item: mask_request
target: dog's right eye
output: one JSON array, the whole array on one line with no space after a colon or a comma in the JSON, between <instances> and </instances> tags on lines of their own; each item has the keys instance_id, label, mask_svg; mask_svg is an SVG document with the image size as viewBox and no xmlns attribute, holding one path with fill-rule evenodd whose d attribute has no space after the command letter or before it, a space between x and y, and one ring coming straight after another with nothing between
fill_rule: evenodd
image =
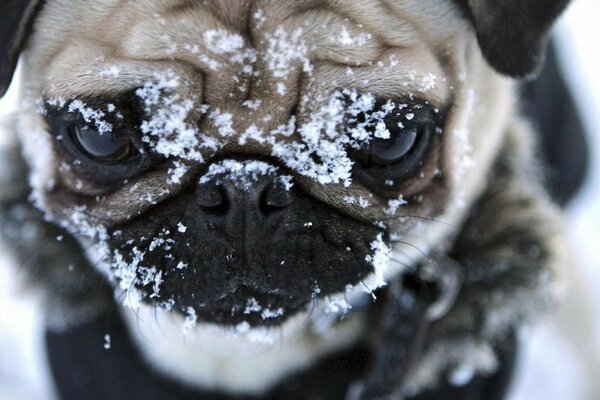
<instances>
[{"instance_id":1,"label":"dog's right eye","mask_svg":"<svg viewBox=\"0 0 600 400\"><path fill-rule=\"evenodd\" d=\"M46 120L50 131L54 136L56 149L78 178L81 178L100 189L104 188L109 189L121 184L126 180L132 179L144 172L151 166L160 161L144 148L139 131L139 119L127 104L107 106L105 102L85 102L74 100L59 107L46 107Z\"/></svg>"},{"instance_id":2,"label":"dog's right eye","mask_svg":"<svg viewBox=\"0 0 600 400\"><path fill-rule=\"evenodd\" d=\"M130 157L135 156L138 152L131 140L125 135L113 132L100 132L96 129L90 127L73 124L69 129L70 138L87 157L106 163L113 163L123 161Z\"/></svg>"}]
</instances>

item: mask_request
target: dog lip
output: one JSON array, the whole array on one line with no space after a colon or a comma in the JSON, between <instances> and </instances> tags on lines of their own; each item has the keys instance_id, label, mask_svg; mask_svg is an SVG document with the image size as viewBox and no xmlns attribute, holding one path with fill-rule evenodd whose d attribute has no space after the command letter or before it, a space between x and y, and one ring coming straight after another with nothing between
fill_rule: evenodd
<instances>
[{"instance_id":1,"label":"dog lip","mask_svg":"<svg viewBox=\"0 0 600 400\"><path fill-rule=\"evenodd\" d=\"M247 323L253 326L270 326L280 324L291 316L304 309L310 301L310 296L283 296L278 289L263 291L240 285L230 292L204 303L196 309L198 318L207 322L233 326L242 323Z\"/></svg>"}]
</instances>

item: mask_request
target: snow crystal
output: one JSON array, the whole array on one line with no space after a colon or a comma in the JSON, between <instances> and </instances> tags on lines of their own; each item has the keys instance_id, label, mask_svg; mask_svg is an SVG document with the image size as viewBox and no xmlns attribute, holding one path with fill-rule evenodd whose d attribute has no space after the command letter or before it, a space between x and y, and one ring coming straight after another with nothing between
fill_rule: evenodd
<instances>
[{"instance_id":1,"label":"snow crystal","mask_svg":"<svg viewBox=\"0 0 600 400\"><path fill-rule=\"evenodd\" d=\"M262 104L262 100L258 99L254 100L247 100L242 103L242 105L252 110L257 110L260 106Z\"/></svg>"},{"instance_id":2,"label":"snow crystal","mask_svg":"<svg viewBox=\"0 0 600 400\"><path fill-rule=\"evenodd\" d=\"M362 208L364 209L369 207L370 206L370 202L366 199L365 199L361 196L357 197L353 196L343 196L343 201L350 205L357 205Z\"/></svg>"},{"instance_id":3,"label":"snow crystal","mask_svg":"<svg viewBox=\"0 0 600 400\"><path fill-rule=\"evenodd\" d=\"M177 228L178 232L185 233L187 231L187 227L180 222L177 224Z\"/></svg>"},{"instance_id":4,"label":"snow crystal","mask_svg":"<svg viewBox=\"0 0 600 400\"><path fill-rule=\"evenodd\" d=\"M435 88L437 84L437 77L436 75L432 73L428 73L422 80L422 81L421 85L419 89L421 92L425 92L430 90L435 89Z\"/></svg>"},{"instance_id":5,"label":"snow crystal","mask_svg":"<svg viewBox=\"0 0 600 400\"><path fill-rule=\"evenodd\" d=\"M176 264L176 269L181 270L186 269L188 266L188 264L183 262L184 261L179 261L177 265Z\"/></svg>"},{"instance_id":6,"label":"snow crystal","mask_svg":"<svg viewBox=\"0 0 600 400\"><path fill-rule=\"evenodd\" d=\"M261 315L262 319L264 320L277 318L283 315L284 315L284 309L282 308L278 308L274 310L273 310L266 308L262 310Z\"/></svg>"},{"instance_id":7,"label":"snow crystal","mask_svg":"<svg viewBox=\"0 0 600 400\"><path fill-rule=\"evenodd\" d=\"M263 136L263 130L257 127L256 125L252 124L243 132L240 136L238 140L239 145L244 146L249 139L261 144L265 142L265 138Z\"/></svg>"},{"instance_id":8,"label":"snow crystal","mask_svg":"<svg viewBox=\"0 0 600 400\"><path fill-rule=\"evenodd\" d=\"M399 207L403 205L407 204L407 202L403 197L401 194L398 198L394 199L388 200L386 209L384 209L384 212L389 215L395 215Z\"/></svg>"},{"instance_id":9,"label":"snow crystal","mask_svg":"<svg viewBox=\"0 0 600 400\"><path fill-rule=\"evenodd\" d=\"M103 346L105 350L107 350L111 349L111 336L108 334L107 333L104 337L104 346Z\"/></svg>"},{"instance_id":10,"label":"snow crystal","mask_svg":"<svg viewBox=\"0 0 600 400\"><path fill-rule=\"evenodd\" d=\"M195 311L193 307L188 307L186 310L186 315L185 320L183 324L183 332L184 336L188 334L191 330L195 328L197 321L197 316Z\"/></svg>"}]
</instances>

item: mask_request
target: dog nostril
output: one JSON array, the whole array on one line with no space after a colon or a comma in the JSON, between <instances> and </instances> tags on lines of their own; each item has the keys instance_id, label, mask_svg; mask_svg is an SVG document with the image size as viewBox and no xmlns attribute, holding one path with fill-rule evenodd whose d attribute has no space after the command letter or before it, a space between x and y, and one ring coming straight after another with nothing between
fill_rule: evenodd
<instances>
[{"instance_id":1,"label":"dog nostril","mask_svg":"<svg viewBox=\"0 0 600 400\"><path fill-rule=\"evenodd\" d=\"M219 213L226 213L229 205L226 191L221 185L214 182L208 182L200 185L197 189L197 193L196 200L198 204L207 211Z\"/></svg>"},{"instance_id":2,"label":"dog nostril","mask_svg":"<svg viewBox=\"0 0 600 400\"><path fill-rule=\"evenodd\" d=\"M294 200L293 192L279 184L273 183L266 186L261 195L260 202L260 207L265 214L285 208L292 204Z\"/></svg>"}]
</instances>

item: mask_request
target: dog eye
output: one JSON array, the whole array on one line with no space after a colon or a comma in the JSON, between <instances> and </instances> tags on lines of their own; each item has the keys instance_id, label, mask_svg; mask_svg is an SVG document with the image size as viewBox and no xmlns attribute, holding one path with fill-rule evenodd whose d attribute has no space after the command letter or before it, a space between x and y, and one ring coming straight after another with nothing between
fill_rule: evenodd
<instances>
[{"instance_id":1,"label":"dog eye","mask_svg":"<svg viewBox=\"0 0 600 400\"><path fill-rule=\"evenodd\" d=\"M398 185L416 175L422 170L431 150L437 132L441 130L442 120L442 113L427 104L403 105L391 107L389 102L377 102L374 112L378 118L374 119L370 116L362 116L357 122L364 123L373 120L373 123L367 123L365 127L370 137L360 148L349 151L355 161L353 175L363 184L375 192L383 196L394 195ZM381 113L384 108L388 110Z\"/></svg>"},{"instance_id":2,"label":"dog eye","mask_svg":"<svg viewBox=\"0 0 600 400\"><path fill-rule=\"evenodd\" d=\"M109 191L119 187L127 180L134 179L152 167L165 161L147 151L141 139L139 129L139 118L130 95L126 92L117 99L87 99L78 103L74 100L58 106L52 104L48 101L44 111L48 130L54 138L55 151L77 178L89 183L99 190Z\"/></svg>"},{"instance_id":3,"label":"dog eye","mask_svg":"<svg viewBox=\"0 0 600 400\"><path fill-rule=\"evenodd\" d=\"M93 159L103 162L113 163L125 160L131 156L135 149L131 141L128 137L112 132L100 132L96 129L86 126L71 125L69 129L72 140L84 154Z\"/></svg>"},{"instance_id":4,"label":"dog eye","mask_svg":"<svg viewBox=\"0 0 600 400\"><path fill-rule=\"evenodd\" d=\"M356 160L366 166L380 165L379 166L395 164L412 151L417 143L419 132L418 127L410 127L394 133L388 138L383 138L375 137L358 152L355 155Z\"/></svg>"}]
</instances>

